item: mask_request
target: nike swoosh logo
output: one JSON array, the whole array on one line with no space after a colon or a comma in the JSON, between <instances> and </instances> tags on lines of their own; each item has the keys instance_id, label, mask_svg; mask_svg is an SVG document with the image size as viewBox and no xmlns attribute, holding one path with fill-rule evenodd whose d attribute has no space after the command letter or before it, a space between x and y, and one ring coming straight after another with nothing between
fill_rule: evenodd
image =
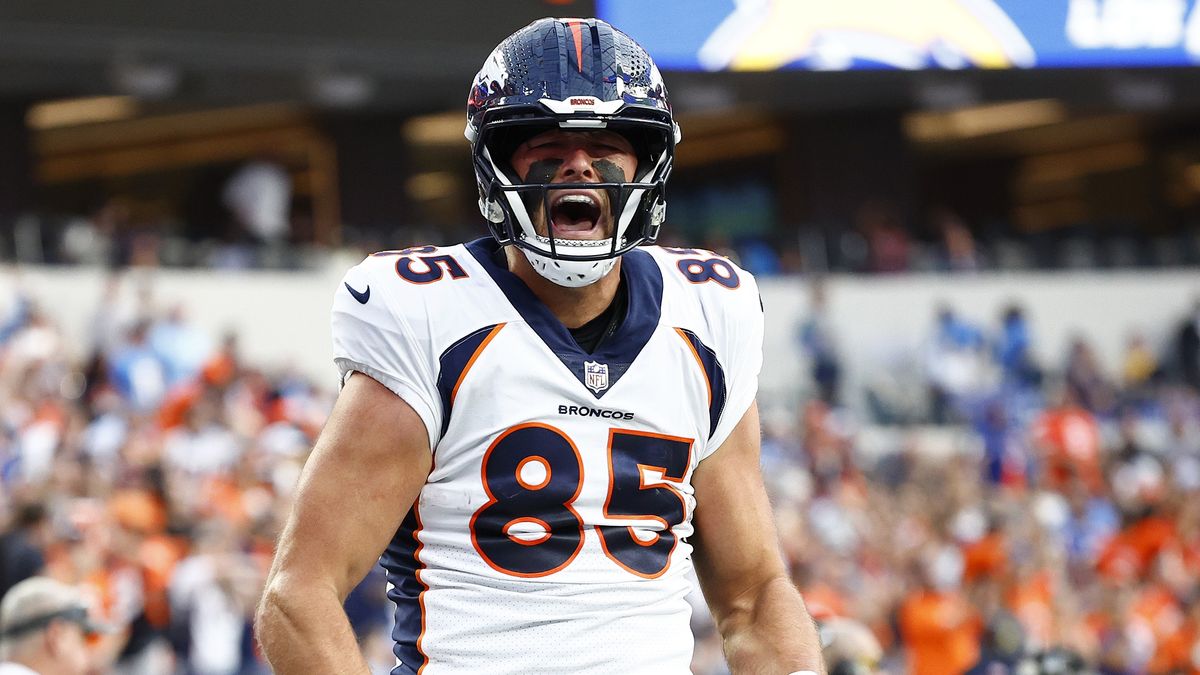
<instances>
[{"instance_id":1,"label":"nike swoosh logo","mask_svg":"<svg viewBox=\"0 0 1200 675\"><path fill-rule=\"evenodd\" d=\"M370 289L369 284L364 291L360 292L350 286L348 282L344 282L345 287L354 298L361 304L365 304L369 301L370 295Z\"/></svg>"}]
</instances>

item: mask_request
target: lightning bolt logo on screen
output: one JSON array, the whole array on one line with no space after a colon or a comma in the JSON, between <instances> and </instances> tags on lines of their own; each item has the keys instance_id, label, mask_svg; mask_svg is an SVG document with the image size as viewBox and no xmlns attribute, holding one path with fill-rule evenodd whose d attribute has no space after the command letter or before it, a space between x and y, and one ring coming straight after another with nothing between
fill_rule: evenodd
<instances>
[{"instance_id":1,"label":"lightning bolt logo on screen","mask_svg":"<svg viewBox=\"0 0 1200 675\"><path fill-rule=\"evenodd\" d=\"M931 63L947 68L975 67L984 68L1032 67L1037 57L1029 42L1004 10L992 0L838 0L737 0L735 9L708 37L698 53L700 63L710 70L774 70L802 62L815 69L838 70L852 67L857 59L905 69L925 68Z\"/></svg>"}]
</instances>

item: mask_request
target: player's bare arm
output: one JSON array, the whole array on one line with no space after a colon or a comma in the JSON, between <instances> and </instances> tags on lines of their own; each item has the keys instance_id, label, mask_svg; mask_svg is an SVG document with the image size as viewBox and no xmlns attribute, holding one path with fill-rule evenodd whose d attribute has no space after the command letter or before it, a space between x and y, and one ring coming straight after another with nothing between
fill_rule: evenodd
<instances>
[{"instance_id":1,"label":"player's bare arm","mask_svg":"<svg viewBox=\"0 0 1200 675\"><path fill-rule=\"evenodd\" d=\"M818 635L801 597L791 582L778 547L770 505L762 482L759 461L760 437L757 404L751 406L722 446L696 468L693 479L697 503L694 519L696 529L694 562L704 593L722 636L728 664L735 675L767 673L784 674L804 670L824 672Z\"/></svg>"},{"instance_id":2,"label":"player's bare arm","mask_svg":"<svg viewBox=\"0 0 1200 675\"><path fill-rule=\"evenodd\" d=\"M342 606L346 597L378 559L425 483L431 462L427 433L419 416L402 399L370 377L356 373L348 379L300 479L293 508L281 538L256 619L257 634L270 665L276 673L369 673Z\"/></svg>"}]
</instances>

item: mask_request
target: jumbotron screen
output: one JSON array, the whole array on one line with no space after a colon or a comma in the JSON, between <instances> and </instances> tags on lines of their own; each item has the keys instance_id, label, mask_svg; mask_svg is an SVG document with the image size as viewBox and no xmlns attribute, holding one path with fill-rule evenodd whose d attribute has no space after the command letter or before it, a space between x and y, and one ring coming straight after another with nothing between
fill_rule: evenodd
<instances>
[{"instance_id":1,"label":"jumbotron screen","mask_svg":"<svg viewBox=\"0 0 1200 675\"><path fill-rule=\"evenodd\" d=\"M660 68L674 70L720 70L765 71L781 69L839 70L872 68L923 69L1189 66L1200 63L1200 0L726 0L708 3L691 0L597 0L597 15L623 29L654 54Z\"/></svg>"}]
</instances>

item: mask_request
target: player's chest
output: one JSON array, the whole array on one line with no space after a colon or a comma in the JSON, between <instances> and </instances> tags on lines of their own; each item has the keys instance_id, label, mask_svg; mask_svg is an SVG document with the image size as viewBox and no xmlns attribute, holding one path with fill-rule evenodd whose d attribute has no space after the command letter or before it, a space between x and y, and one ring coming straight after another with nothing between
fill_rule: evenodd
<instances>
[{"instance_id":1,"label":"player's chest","mask_svg":"<svg viewBox=\"0 0 1200 675\"><path fill-rule=\"evenodd\" d=\"M660 326L638 350L614 354L610 351L592 354L547 346L527 324L514 322L491 328L476 347L467 343L455 360L443 359L438 386L450 394L443 396L443 407L449 418L445 434L467 434L487 428L502 430L507 426L529 422L554 423L591 428L579 422L621 423L646 430L693 435L707 433L707 411L710 385L694 350L675 329Z\"/></svg>"},{"instance_id":2,"label":"player's chest","mask_svg":"<svg viewBox=\"0 0 1200 675\"><path fill-rule=\"evenodd\" d=\"M706 441L713 385L684 336L672 328L661 325L636 353L609 359L580 352L564 354L549 348L527 324L513 323L490 329L485 336L466 343L456 361L445 361L439 379L443 393L444 433L438 448L439 461L449 460L463 452L478 457L479 450L514 437L528 444L534 436L576 449L585 465L608 463L614 442L621 447L630 437L676 439L689 445Z\"/></svg>"}]
</instances>

